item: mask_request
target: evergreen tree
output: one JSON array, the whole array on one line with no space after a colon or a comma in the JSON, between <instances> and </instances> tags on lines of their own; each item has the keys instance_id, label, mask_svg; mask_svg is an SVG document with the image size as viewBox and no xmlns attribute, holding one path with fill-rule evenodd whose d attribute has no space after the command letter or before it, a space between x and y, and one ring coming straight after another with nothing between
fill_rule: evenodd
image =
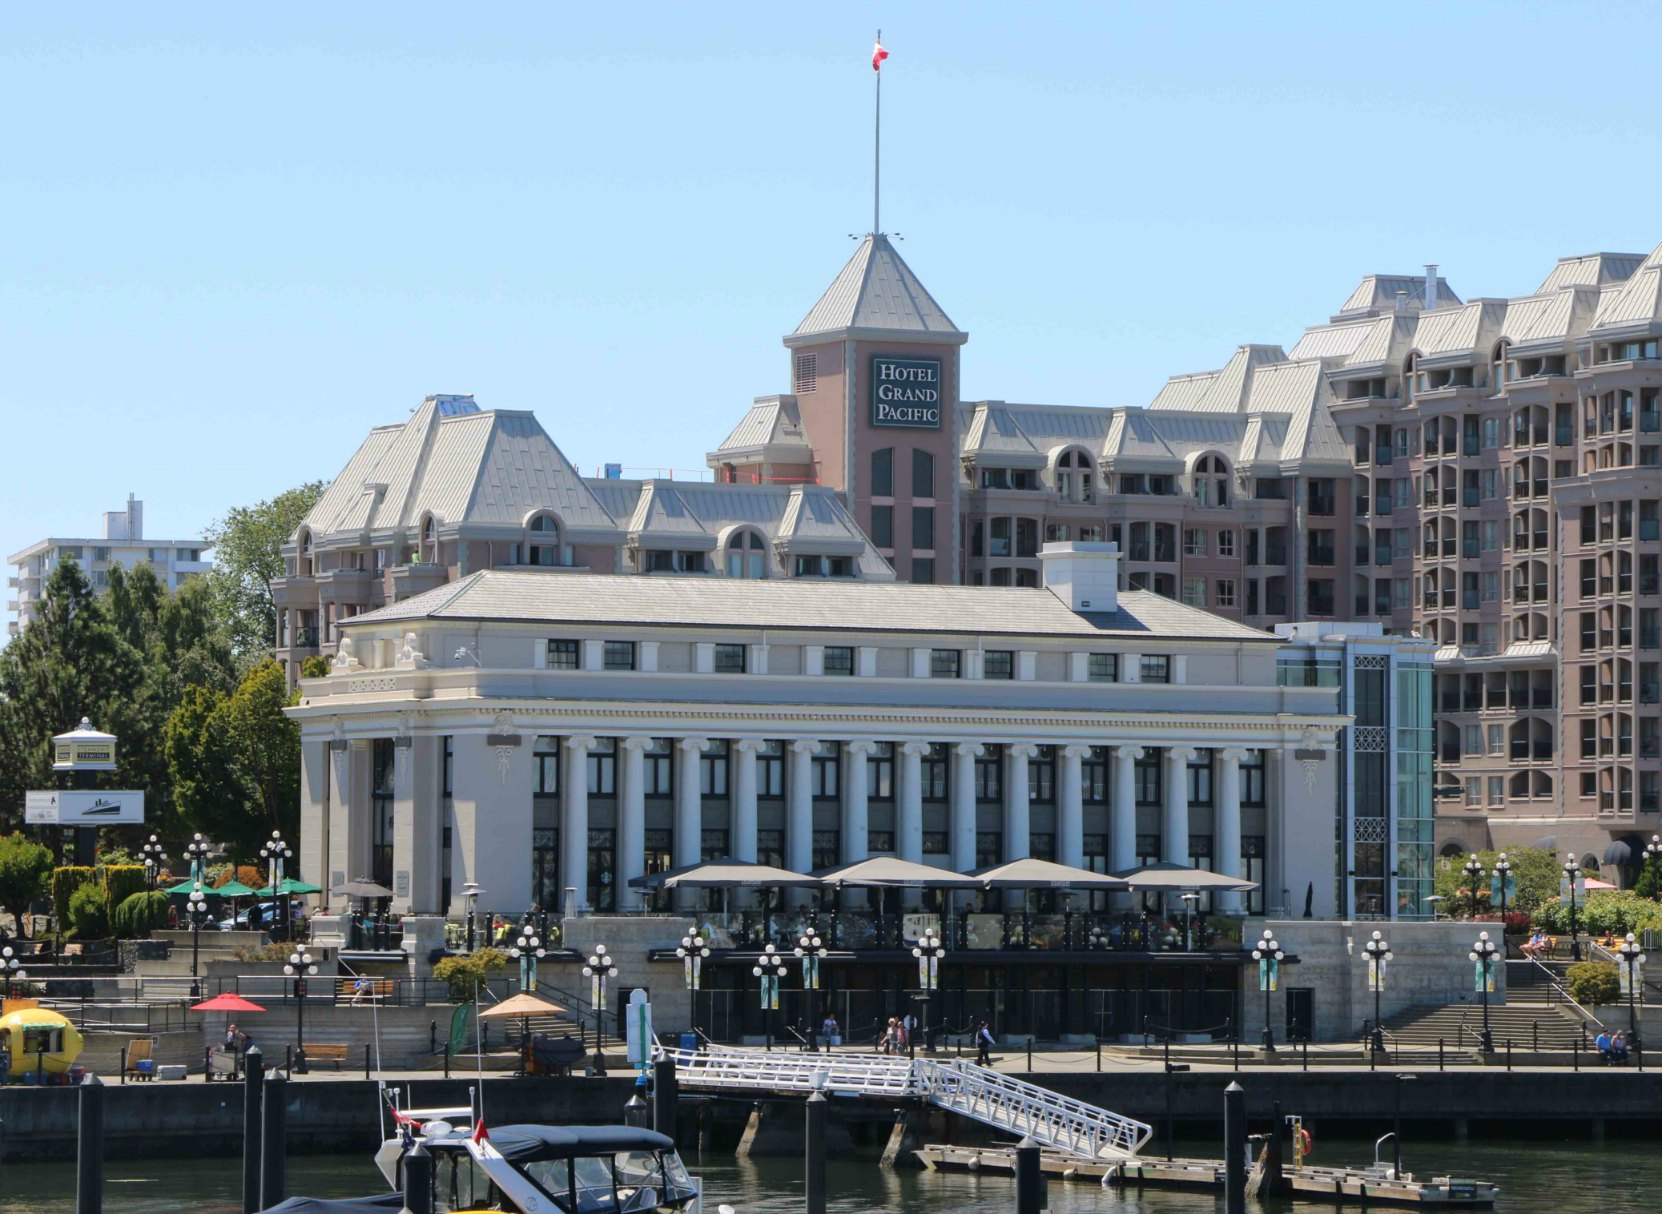
<instances>
[{"instance_id":1,"label":"evergreen tree","mask_svg":"<svg viewBox=\"0 0 1662 1214\"><path fill-rule=\"evenodd\" d=\"M271 655L274 648L277 617L268 583L288 575L281 550L325 490L324 482L309 482L249 507L237 507L207 529L205 539L214 548L214 567L209 577L217 611L233 652L248 667Z\"/></svg>"}]
</instances>

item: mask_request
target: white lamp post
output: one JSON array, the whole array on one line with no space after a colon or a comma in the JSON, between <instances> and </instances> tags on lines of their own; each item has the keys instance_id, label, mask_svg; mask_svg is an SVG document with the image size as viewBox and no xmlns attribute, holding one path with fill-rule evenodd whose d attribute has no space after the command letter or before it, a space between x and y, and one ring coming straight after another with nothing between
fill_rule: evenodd
<instances>
[{"instance_id":1,"label":"white lamp post","mask_svg":"<svg viewBox=\"0 0 1662 1214\"><path fill-rule=\"evenodd\" d=\"M596 1020L596 1032L594 1068L596 1074L605 1074L602 1044L606 982L610 978L615 978L618 971L604 945L597 944L582 972L591 982L591 998Z\"/></svg>"}]
</instances>

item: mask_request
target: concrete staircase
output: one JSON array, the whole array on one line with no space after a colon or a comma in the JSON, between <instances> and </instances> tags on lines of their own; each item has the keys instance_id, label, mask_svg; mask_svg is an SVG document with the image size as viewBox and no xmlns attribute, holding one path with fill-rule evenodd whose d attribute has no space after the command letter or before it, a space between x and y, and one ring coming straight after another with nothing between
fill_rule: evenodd
<instances>
[{"instance_id":1,"label":"concrete staircase","mask_svg":"<svg viewBox=\"0 0 1662 1214\"><path fill-rule=\"evenodd\" d=\"M1450 1005L1424 1005L1411 1007L1386 1018L1383 1023L1390 1042L1400 1046L1436 1048L1440 1041L1450 1051L1476 1051L1484 1019L1481 1007L1465 1003ZM1510 1001L1506 1004L1490 1004L1489 1021L1496 1049L1502 1050L1509 1039L1516 1050L1571 1050L1583 1035L1577 1019L1557 1006L1545 1003L1521 1004Z\"/></svg>"}]
</instances>

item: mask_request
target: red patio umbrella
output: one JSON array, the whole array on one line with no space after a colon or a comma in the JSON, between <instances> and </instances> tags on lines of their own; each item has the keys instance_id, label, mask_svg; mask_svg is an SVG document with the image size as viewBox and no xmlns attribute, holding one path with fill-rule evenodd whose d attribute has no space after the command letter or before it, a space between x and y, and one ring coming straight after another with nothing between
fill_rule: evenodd
<instances>
[{"instance_id":1,"label":"red patio umbrella","mask_svg":"<svg viewBox=\"0 0 1662 1214\"><path fill-rule=\"evenodd\" d=\"M226 992L200 1003L191 1006L190 1010L209 1012L265 1012L266 1008L234 993Z\"/></svg>"}]
</instances>

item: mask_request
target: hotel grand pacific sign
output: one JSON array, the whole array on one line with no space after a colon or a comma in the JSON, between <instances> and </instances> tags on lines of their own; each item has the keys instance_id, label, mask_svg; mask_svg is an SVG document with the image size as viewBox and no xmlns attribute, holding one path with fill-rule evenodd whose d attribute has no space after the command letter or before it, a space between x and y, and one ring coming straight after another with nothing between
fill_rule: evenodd
<instances>
[{"instance_id":1,"label":"hotel grand pacific sign","mask_svg":"<svg viewBox=\"0 0 1662 1214\"><path fill-rule=\"evenodd\" d=\"M874 355L871 360L870 425L879 428L915 428L940 429L942 422L943 396L942 364L939 359Z\"/></svg>"}]
</instances>

